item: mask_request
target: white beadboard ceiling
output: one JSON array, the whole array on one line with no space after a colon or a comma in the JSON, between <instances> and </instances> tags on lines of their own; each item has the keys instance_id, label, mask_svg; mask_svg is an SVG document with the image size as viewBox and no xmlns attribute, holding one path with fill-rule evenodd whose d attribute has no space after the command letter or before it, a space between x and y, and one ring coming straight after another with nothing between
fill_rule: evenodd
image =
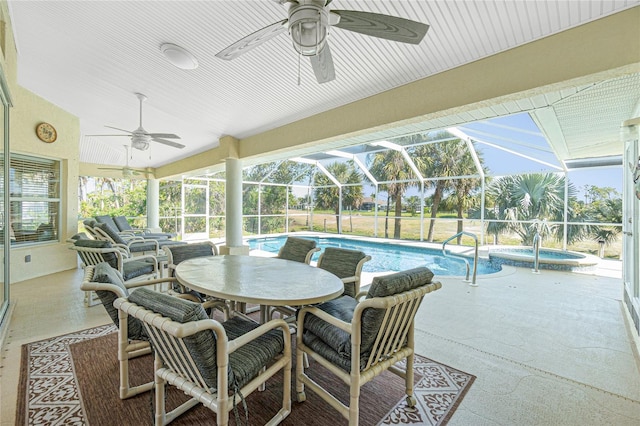
<instances>
[{"instance_id":1,"label":"white beadboard ceiling","mask_svg":"<svg viewBox=\"0 0 640 426\"><path fill-rule=\"evenodd\" d=\"M298 59L287 35L281 35L228 63L213 55L235 41L267 25L286 18L286 8L272 0L236 1L39 1L16 0L8 2L18 50L18 84L81 118L80 161L101 164L124 165L126 137L99 138L85 135L118 133L103 126L107 125L132 130L138 127L138 102L135 91L148 95L143 112L143 127L150 132L179 134L186 148L180 150L153 143L149 152L133 150L132 167L157 167L214 147L223 134L243 138L373 95L640 4L638 0L548 0L508 1L504 0L358 1L333 0L330 8L368 11L413 19L431 25L424 41L416 46L392 42L337 29L331 30L330 41L336 72L336 81L318 85L307 60L301 62L301 86L297 85ZM485 109L359 138L354 143L421 130L445 127L516 112L543 109L534 117L546 135L561 135L556 151L568 158L611 154L611 137L617 138L620 121L638 104L640 79L637 75L592 87L576 88L572 97L568 93L547 94L522 102L489 107ZM199 67L194 70L180 70L169 64L158 49L165 41L182 46L197 56ZM584 106L602 103L604 98L606 105L592 107L600 119L585 121Z\"/></svg>"}]
</instances>

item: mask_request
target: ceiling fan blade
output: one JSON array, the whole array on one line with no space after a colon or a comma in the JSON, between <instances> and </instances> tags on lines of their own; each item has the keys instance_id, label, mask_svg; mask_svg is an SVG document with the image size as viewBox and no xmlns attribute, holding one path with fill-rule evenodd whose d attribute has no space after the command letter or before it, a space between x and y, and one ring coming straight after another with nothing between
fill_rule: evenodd
<instances>
[{"instance_id":1,"label":"ceiling fan blade","mask_svg":"<svg viewBox=\"0 0 640 426\"><path fill-rule=\"evenodd\" d=\"M131 135L129 134L117 134L119 135L113 134L90 134L84 136L91 137L131 137Z\"/></svg>"},{"instance_id":2,"label":"ceiling fan blade","mask_svg":"<svg viewBox=\"0 0 640 426\"><path fill-rule=\"evenodd\" d=\"M133 134L133 132L131 132L131 131L118 128L111 126L105 126L105 127L121 131L125 132L129 134Z\"/></svg>"},{"instance_id":3,"label":"ceiling fan blade","mask_svg":"<svg viewBox=\"0 0 640 426\"><path fill-rule=\"evenodd\" d=\"M287 32L287 25L288 19L284 19L261 29L235 42L215 55L220 58L226 60L231 60L259 45L282 33Z\"/></svg>"},{"instance_id":4,"label":"ceiling fan blade","mask_svg":"<svg viewBox=\"0 0 640 426\"><path fill-rule=\"evenodd\" d=\"M318 55L312 56L310 57L310 61L315 75L318 83L323 83L331 81L335 79L335 71L331 53L328 42Z\"/></svg>"},{"instance_id":5,"label":"ceiling fan blade","mask_svg":"<svg viewBox=\"0 0 640 426\"><path fill-rule=\"evenodd\" d=\"M415 44L419 44L427 33L429 25L403 18L387 15L359 11L343 10L332 10L331 12L340 16L340 21L334 26L339 28L375 37L400 42Z\"/></svg>"},{"instance_id":6,"label":"ceiling fan blade","mask_svg":"<svg viewBox=\"0 0 640 426\"><path fill-rule=\"evenodd\" d=\"M178 139L182 139L177 135L173 134L161 133L149 133L148 135L152 137L153 138L159 138Z\"/></svg>"},{"instance_id":7,"label":"ceiling fan blade","mask_svg":"<svg viewBox=\"0 0 640 426\"><path fill-rule=\"evenodd\" d=\"M159 138L152 138L152 141L156 142L170 146L181 149L185 147L185 145L172 141L167 140Z\"/></svg>"}]
</instances>

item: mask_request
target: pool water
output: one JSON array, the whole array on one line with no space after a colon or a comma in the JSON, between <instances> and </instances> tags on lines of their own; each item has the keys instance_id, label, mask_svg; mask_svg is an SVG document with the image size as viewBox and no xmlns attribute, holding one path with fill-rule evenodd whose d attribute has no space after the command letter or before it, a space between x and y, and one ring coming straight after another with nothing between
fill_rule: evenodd
<instances>
[{"instance_id":1,"label":"pool water","mask_svg":"<svg viewBox=\"0 0 640 426\"><path fill-rule=\"evenodd\" d=\"M454 257L444 257L441 250L419 247L407 246L384 242L375 242L347 239L335 237L322 237L304 236L305 239L316 240L319 248L333 247L360 250L373 258L364 264L363 271L368 272L401 271L420 266L426 266L436 275L465 276L467 267L462 259ZM269 237L249 239L248 243L251 250L257 249L273 253L277 253L286 240L286 236L279 237ZM479 259L477 274L491 274L501 270L501 266L494 266L487 260ZM312 261L317 261L321 251L314 254ZM472 272L473 264L473 259L468 259Z\"/></svg>"},{"instance_id":2,"label":"pool water","mask_svg":"<svg viewBox=\"0 0 640 426\"><path fill-rule=\"evenodd\" d=\"M581 259L585 257L584 255L578 253L574 253L555 251L544 249L539 249L539 260L549 260L572 259ZM509 248L511 249L495 250L492 252L496 253L500 253L500 252L513 254L517 255L534 256L534 250L531 248Z\"/></svg>"}]
</instances>

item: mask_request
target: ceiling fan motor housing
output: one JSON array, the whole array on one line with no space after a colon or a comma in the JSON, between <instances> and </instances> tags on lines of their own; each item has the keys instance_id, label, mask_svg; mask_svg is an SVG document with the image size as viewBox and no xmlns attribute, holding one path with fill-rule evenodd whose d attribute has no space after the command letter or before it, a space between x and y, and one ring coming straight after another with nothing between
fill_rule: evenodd
<instances>
[{"instance_id":1,"label":"ceiling fan motor housing","mask_svg":"<svg viewBox=\"0 0 640 426\"><path fill-rule=\"evenodd\" d=\"M145 130L140 128L133 132L131 140L132 142L132 147L136 149L144 151L148 149L151 141L151 136L144 131Z\"/></svg>"},{"instance_id":2,"label":"ceiling fan motor housing","mask_svg":"<svg viewBox=\"0 0 640 426\"><path fill-rule=\"evenodd\" d=\"M302 4L292 6L289 11L289 29L293 42L294 47L302 56L314 56L320 53L326 43L328 33L329 19L329 12L323 7L313 4Z\"/></svg>"}]
</instances>

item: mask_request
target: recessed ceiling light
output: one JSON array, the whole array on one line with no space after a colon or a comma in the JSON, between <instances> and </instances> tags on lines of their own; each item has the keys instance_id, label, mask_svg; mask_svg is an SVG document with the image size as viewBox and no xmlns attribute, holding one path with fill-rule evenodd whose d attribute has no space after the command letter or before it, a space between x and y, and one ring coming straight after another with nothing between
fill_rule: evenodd
<instances>
[{"instance_id":1,"label":"recessed ceiling light","mask_svg":"<svg viewBox=\"0 0 640 426\"><path fill-rule=\"evenodd\" d=\"M182 69L196 69L198 66L198 62L196 58L189 52L183 48L174 44L169 43L165 43L160 46L160 51L164 54L169 61L171 63L175 66Z\"/></svg>"}]
</instances>

